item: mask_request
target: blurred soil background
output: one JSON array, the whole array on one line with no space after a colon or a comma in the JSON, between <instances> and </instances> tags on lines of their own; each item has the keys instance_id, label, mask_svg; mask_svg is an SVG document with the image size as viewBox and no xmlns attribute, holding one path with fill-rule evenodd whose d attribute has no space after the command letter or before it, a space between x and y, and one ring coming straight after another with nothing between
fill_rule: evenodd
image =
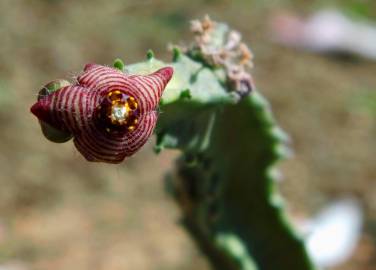
<instances>
[{"instance_id":1,"label":"blurred soil background","mask_svg":"<svg viewBox=\"0 0 376 270\"><path fill-rule=\"evenodd\" d=\"M285 9L306 15L322 7L332 7L340 9L351 16L376 20L376 1L307 1L303 0L247 1L234 0L120 1L0 0L0 250L0 270L88 269L92 270L209 269L206 262L179 224L179 211L164 189L163 175L172 165L177 153L166 151L157 156L152 152L152 141L132 158L119 166L87 163L78 153L71 142L59 145L51 143L43 137L36 119L29 112L29 108L35 101L38 90L46 83L57 78L72 78L89 62L111 65L114 58L121 57L127 64L145 59L145 52L151 47L159 59L170 60L167 42L190 41L189 21L208 13L214 20L226 22L241 32L255 54L255 67L253 73L258 88L269 100L279 124L291 135L294 157L280 164L285 178L280 184L289 212L298 216L311 215L331 200L348 194L361 199L366 214L364 232L359 246L350 261L336 269L376 270L375 246L376 224L376 124L376 63L358 59L341 59L299 52L272 44L268 29L268 19L276 10Z\"/></svg>"}]
</instances>

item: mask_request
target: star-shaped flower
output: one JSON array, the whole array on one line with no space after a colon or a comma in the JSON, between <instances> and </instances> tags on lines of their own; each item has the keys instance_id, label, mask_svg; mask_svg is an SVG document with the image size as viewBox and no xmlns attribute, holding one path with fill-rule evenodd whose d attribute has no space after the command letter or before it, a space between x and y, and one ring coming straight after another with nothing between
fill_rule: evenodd
<instances>
[{"instance_id":1,"label":"star-shaped flower","mask_svg":"<svg viewBox=\"0 0 376 270\"><path fill-rule=\"evenodd\" d=\"M84 67L84 71L77 79L77 84L65 86L50 94L39 99L31 108L31 112L41 121L60 131L72 134L76 148L89 161L97 161L111 163L119 163L139 150L146 142L151 135L156 124L158 114L156 110L163 91L173 74L173 70L170 66L163 68L149 75L128 75L116 69L95 64L89 64Z\"/></svg>"}]
</instances>

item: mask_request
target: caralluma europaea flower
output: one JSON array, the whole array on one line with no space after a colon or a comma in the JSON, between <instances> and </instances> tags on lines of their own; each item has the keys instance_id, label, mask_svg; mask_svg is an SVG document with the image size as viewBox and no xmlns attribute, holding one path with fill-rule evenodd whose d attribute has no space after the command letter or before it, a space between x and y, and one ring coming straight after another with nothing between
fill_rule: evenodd
<instances>
[{"instance_id":1,"label":"caralluma europaea flower","mask_svg":"<svg viewBox=\"0 0 376 270\"><path fill-rule=\"evenodd\" d=\"M31 112L40 120L42 127L48 126L64 135L68 140L71 135L78 151L89 161L97 161L111 163L119 163L139 150L146 142L153 132L158 116L157 107L163 91L173 74L173 69L169 67L162 68L149 75L128 75L117 69L94 64L87 64L82 74L77 77L77 82L71 85L63 84L63 86L54 92L39 96L38 100L31 108Z\"/></svg>"}]
</instances>

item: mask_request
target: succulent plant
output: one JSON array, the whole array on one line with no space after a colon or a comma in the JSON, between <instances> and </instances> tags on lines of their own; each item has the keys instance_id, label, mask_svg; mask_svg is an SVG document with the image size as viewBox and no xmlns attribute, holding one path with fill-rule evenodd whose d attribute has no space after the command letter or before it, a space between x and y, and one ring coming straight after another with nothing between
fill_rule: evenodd
<instances>
[{"instance_id":1,"label":"succulent plant","mask_svg":"<svg viewBox=\"0 0 376 270\"><path fill-rule=\"evenodd\" d=\"M167 86L159 103L160 114L155 131L157 138L155 149L157 153L165 149L178 149L182 153L176 164L176 169L167 175L166 186L182 210L182 223L211 262L214 269L236 270L271 269L307 270L314 268L305 250L304 243L289 223L283 211L283 203L275 188L276 169L275 164L289 153L286 143L288 137L275 123L268 103L256 89L250 70L253 66L251 52L241 40L241 35L224 24L215 22L206 17L201 21L192 21L192 28L195 38L193 43L184 47L172 46L173 62L168 64L156 59L151 51L147 54L147 61L125 66L117 59L114 65L119 71L99 66L88 66L78 80L78 85L64 87L39 101L32 110L42 122L50 125L63 135L72 134L78 148L87 159L110 162L118 162L136 151L150 135L157 117L156 107L163 88ZM65 92L78 93L83 96L96 96L86 117L95 123L97 117L107 119L98 128L111 126L113 120L109 115L118 122L117 113L109 114L107 108L109 94L116 90L124 91L117 100L130 103L133 96L143 114L149 117L147 125L140 120L134 130L125 129L114 129L114 134L135 134L131 140L126 139L116 151L107 150L107 145L119 144L116 140L106 139L97 141L95 136L88 138L93 128L90 124L71 126L69 120L71 116L62 104L50 120L45 112L48 105ZM92 76L98 69L113 75L117 79L109 80L104 76ZM104 129L96 131L102 137L113 135L111 127L109 132ZM152 101L138 99L141 94L154 94ZM148 84L151 91L139 88L141 84ZM89 140L91 145L90 150L85 149ZM127 85L122 89L120 81ZM77 106L72 112L78 112ZM129 149L128 142L133 145ZM156 78L154 82L149 78Z\"/></svg>"}]
</instances>

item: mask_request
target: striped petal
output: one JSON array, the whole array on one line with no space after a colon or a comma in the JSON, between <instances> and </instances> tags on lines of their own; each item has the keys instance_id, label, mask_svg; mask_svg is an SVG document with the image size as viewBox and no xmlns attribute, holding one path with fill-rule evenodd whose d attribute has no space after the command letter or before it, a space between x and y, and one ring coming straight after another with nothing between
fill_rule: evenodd
<instances>
[{"instance_id":1,"label":"striped petal","mask_svg":"<svg viewBox=\"0 0 376 270\"><path fill-rule=\"evenodd\" d=\"M89 109L94 107L93 100L95 95L90 93L90 89L79 86L68 86L62 88L55 92L41 99L31 107L31 112L40 120L47 123L57 129L64 131L68 131L73 133L78 132L82 129L82 122L88 119L92 112L93 111Z\"/></svg>"},{"instance_id":2,"label":"striped petal","mask_svg":"<svg viewBox=\"0 0 376 270\"><path fill-rule=\"evenodd\" d=\"M140 110L146 112L155 109L162 95L163 90L171 78L174 70L170 67L162 68L155 72L147 76L137 75L128 76L117 69L93 64L89 64L85 66L84 73L77 78L78 84L93 89L99 89L101 93L106 92L109 88L116 89L120 89L130 95L137 97L140 104Z\"/></svg>"},{"instance_id":3,"label":"striped petal","mask_svg":"<svg viewBox=\"0 0 376 270\"><path fill-rule=\"evenodd\" d=\"M97 130L93 126L91 132L82 133L74 137L74 143L79 152L89 161L98 161L110 163L119 163L136 152L145 144L152 133L155 127L157 119L157 112L151 112L151 113L143 115L139 125L137 129L122 136L113 137Z\"/></svg>"},{"instance_id":4,"label":"striped petal","mask_svg":"<svg viewBox=\"0 0 376 270\"><path fill-rule=\"evenodd\" d=\"M93 64L89 64L84 67L84 72L78 77L76 85L65 86L41 99L31 107L31 111L39 120L47 123L58 130L71 132L74 137L74 143L79 152L89 161L97 161L111 163L119 163L139 150L146 142L151 135L155 127L157 119L156 109L164 89L173 74L173 69L169 67L163 68L149 75L144 76L138 75L129 76L113 68Z\"/></svg>"}]
</instances>

